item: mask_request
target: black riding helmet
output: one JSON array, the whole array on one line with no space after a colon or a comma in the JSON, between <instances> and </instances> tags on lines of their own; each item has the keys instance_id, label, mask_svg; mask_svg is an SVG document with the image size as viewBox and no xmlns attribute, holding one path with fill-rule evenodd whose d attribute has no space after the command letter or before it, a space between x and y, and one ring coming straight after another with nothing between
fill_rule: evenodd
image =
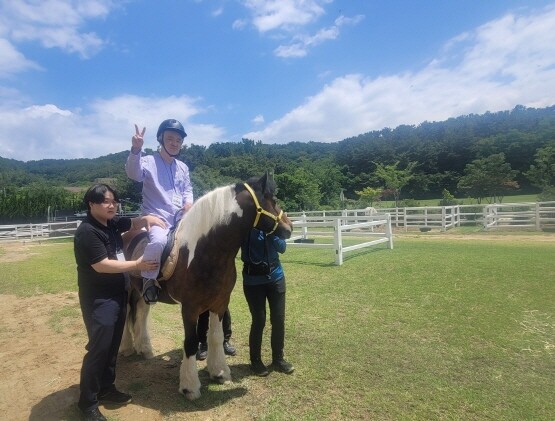
<instances>
[{"instance_id":1,"label":"black riding helmet","mask_svg":"<svg viewBox=\"0 0 555 421\"><path fill-rule=\"evenodd\" d=\"M157 133L157 139L159 143L162 143L164 131L168 130L176 132L184 139L187 135L182 124L178 120L172 119L167 119L162 122L159 127Z\"/></svg>"}]
</instances>

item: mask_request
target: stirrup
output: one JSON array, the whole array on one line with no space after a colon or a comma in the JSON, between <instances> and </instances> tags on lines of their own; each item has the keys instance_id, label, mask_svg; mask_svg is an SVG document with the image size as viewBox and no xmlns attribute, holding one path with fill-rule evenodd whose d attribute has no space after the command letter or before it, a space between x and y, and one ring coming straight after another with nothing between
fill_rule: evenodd
<instances>
[{"instance_id":1,"label":"stirrup","mask_svg":"<svg viewBox=\"0 0 555 421\"><path fill-rule=\"evenodd\" d=\"M142 295L144 300L146 304L154 304L158 301L159 297L160 289L158 282L154 279L150 279L144 278L143 281L143 286Z\"/></svg>"}]
</instances>

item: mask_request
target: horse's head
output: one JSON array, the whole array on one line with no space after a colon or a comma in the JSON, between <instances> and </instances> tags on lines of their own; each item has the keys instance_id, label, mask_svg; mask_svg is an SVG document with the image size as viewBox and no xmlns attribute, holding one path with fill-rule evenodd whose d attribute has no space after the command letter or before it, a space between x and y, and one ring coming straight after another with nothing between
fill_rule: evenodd
<instances>
[{"instance_id":1,"label":"horse's head","mask_svg":"<svg viewBox=\"0 0 555 421\"><path fill-rule=\"evenodd\" d=\"M290 238L293 228L293 224L276 202L276 196L277 188L272 174L267 173L260 178L251 178L245 183L237 185L239 188L243 187L249 194L256 211L256 215L252 226L267 233L273 233L283 239Z\"/></svg>"}]
</instances>

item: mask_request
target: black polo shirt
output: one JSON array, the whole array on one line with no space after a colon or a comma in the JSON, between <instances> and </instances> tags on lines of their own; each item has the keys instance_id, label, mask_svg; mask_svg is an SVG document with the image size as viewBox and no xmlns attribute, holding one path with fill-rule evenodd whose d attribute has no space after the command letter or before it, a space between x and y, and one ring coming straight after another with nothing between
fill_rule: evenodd
<instances>
[{"instance_id":1,"label":"black polo shirt","mask_svg":"<svg viewBox=\"0 0 555 421\"><path fill-rule=\"evenodd\" d=\"M100 273L95 271L91 265L100 262L106 257L111 260L117 260L116 252L122 249L122 243L121 233L131 229L131 219L126 217L115 217L109 221L107 226L102 225L88 213L86 218L77 229L74 238L74 252L77 265L78 279L78 284L80 292L97 297L109 297L125 291L125 279L123 273Z\"/></svg>"}]
</instances>

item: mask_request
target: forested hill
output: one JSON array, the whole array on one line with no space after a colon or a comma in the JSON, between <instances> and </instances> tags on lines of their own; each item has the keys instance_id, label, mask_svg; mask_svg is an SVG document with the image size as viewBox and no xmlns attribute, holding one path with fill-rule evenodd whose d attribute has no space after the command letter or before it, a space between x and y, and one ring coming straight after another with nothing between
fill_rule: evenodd
<instances>
[{"instance_id":1,"label":"forested hill","mask_svg":"<svg viewBox=\"0 0 555 421\"><path fill-rule=\"evenodd\" d=\"M357 193L366 188L383 188L386 195L391 188L384 176L384 171L405 171L409 176L402 188L401 198L417 199L441 196L444 189L455 195L476 193L468 187L464 178L472 168L491 165L494 161L508 172L514 182L510 186L516 193L536 192L555 183L550 174L538 174L539 169L552 164L555 172L555 106L538 109L517 106L513 110L479 115L466 115L440 122L424 122L416 126L408 125L374 131L333 143L313 142L293 142L286 144L268 144L246 139L241 142L219 142L206 147L193 144L185 148L181 156L191 169L196 196L222 184L239 181L273 168L278 179L281 197L291 210L339 206L339 192L344 188L346 197L352 200L359 199ZM125 178L124 165L128 152L122 152L93 159L18 161L0 158L0 192L13 192L20 188L47 183L58 187L87 186L99 178L111 178L125 196L140 201L138 187Z\"/></svg>"}]
</instances>

